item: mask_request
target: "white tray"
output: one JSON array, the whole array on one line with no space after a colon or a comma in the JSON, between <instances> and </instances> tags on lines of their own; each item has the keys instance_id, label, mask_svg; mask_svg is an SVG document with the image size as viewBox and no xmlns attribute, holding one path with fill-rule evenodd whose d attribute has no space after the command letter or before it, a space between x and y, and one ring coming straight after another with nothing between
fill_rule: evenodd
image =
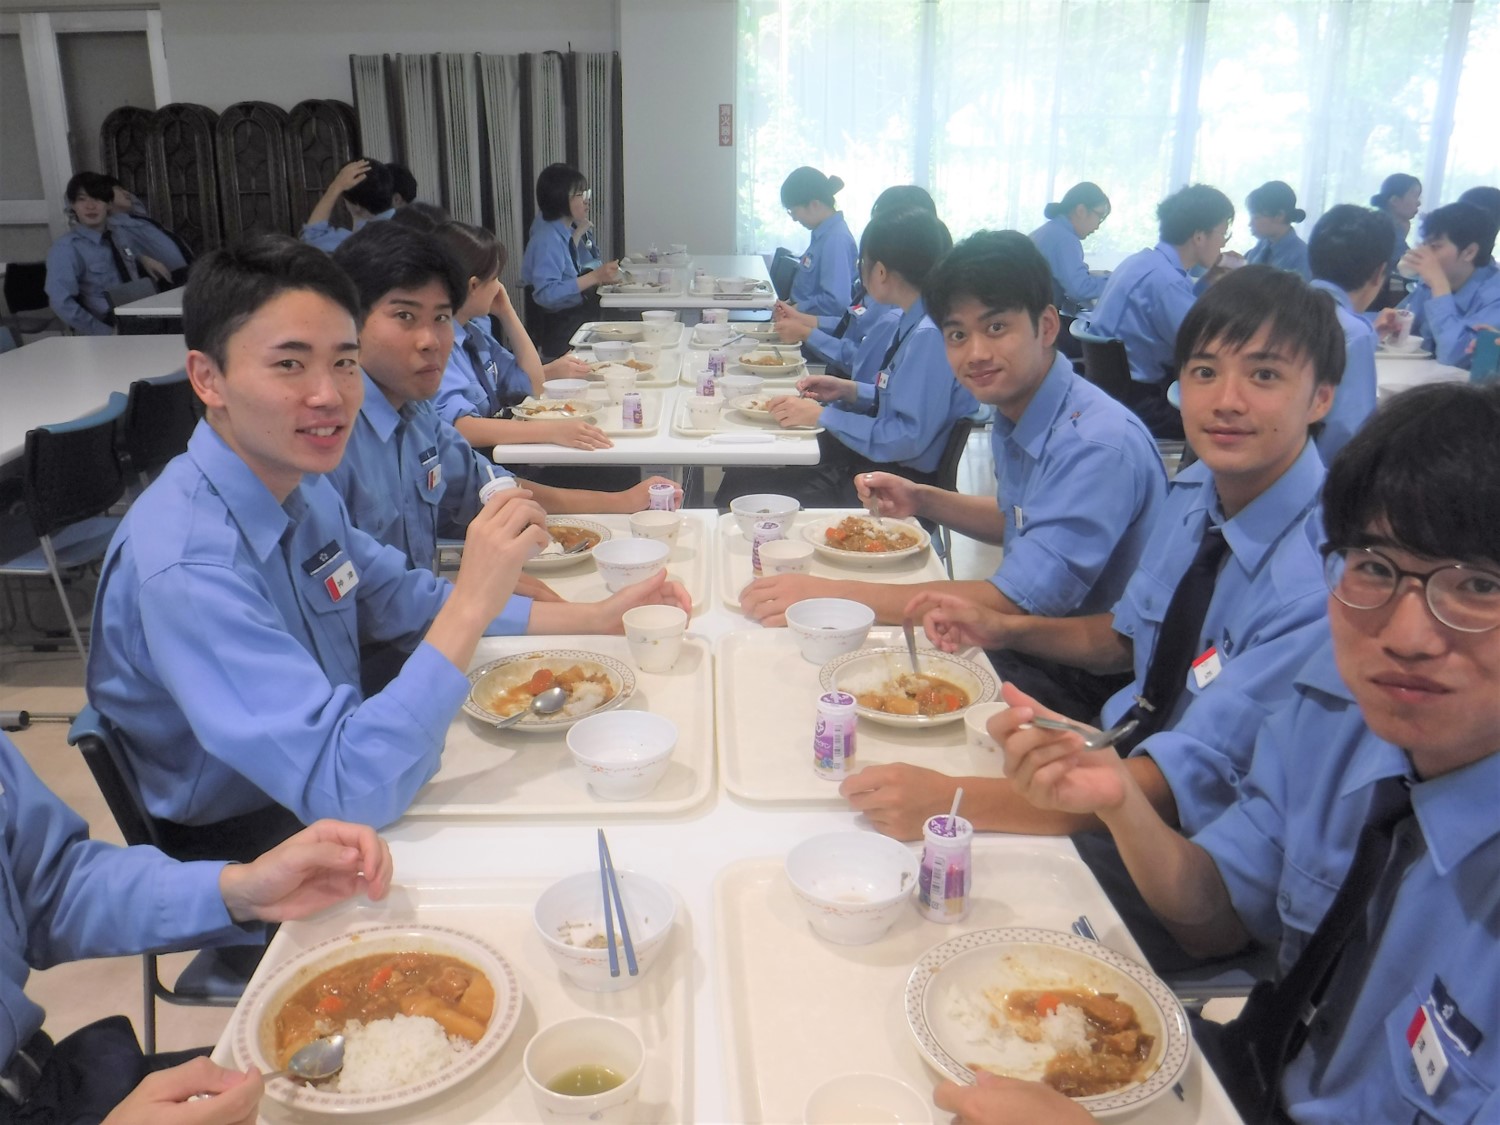
<instances>
[{"instance_id":1,"label":"white tray","mask_svg":"<svg viewBox=\"0 0 1500 1125\"><path fill-rule=\"evenodd\" d=\"M654 436L660 430L666 405L666 392L662 390L639 390L642 409L642 425L638 428L625 428L622 424L622 404L610 402L602 387L590 387L586 396L588 403L596 408L595 423L601 431L612 438L633 438Z\"/></svg>"},{"instance_id":2,"label":"white tray","mask_svg":"<svg viewBox=\"0 0 1500 1125\"><path fill-rule=\"evenodd\" d=\"M725 788L744 799L761 802L831 803L845 808L837 782L815 774L812 764L812 738L821 666L803 660L789 629L739 630L722 636L716 644L716 721L721 773ZM976 761L966 744L964 724L957 722L919 729L901 729L861 719L857 728L857 766L902 761L957 776L995 772L986 761ZM863 647L870 649L904 643L899 628L875 627ZM959 654L991 669L982 650L970 649Z\"/></svg>"},{"instance_id":3,"label":"white tray","mask_svg":"<svg viewBox=\"0 0 1500 1125\"><path fill-rule=\"evenodd\" d=\"M601 285L598 290L601 296L615 296L675 298L683 296L683 284L675 269L673 280L665 285L657 284L620 282Z\"/></svg>"},{"instance_id":4,"label":"white tray","mask_svg":"<svg viewBox=\"0 0 1500 1125\"><path fill-rule=\"evenodd\" d=\"M639 320L631 321L605 321L587 322L580 326L568 343L574 348L590 346L594 341L594 329L601 326L614 326L623 323L640 323ZM661 341L663 347L669 349L678 347L682 343L684 327L679 320L675 325L675 329L666 340Z\"/></svg>"},{"instance_id":5,"label":"white tray","mask_svg":"<svg viewBox=\"0 0 1500 1125\"><path fill-rule=\"evenodd\" d=\"M459 817L636 818L685 812L703 803L713 789L712 664L708 642L690 634L678 663L667 673L646 673L635 666L623 637L557 636L486 638L479 644L470 669L501 657L546 649L583 649L616 657L630 665L637 677L636 691L622 708L651 711L672 720L678 728L678 741L666 776L648 796L634 801L606 801L592 795L566 747L566 732L524 734L483 724L459 712L448 730L439 771L418 793L406 816Z\"/></svg>"},{"instance_id":6,"label":"white tray","mask_svg":"<svg viewBox=\"0 0 1500 1125\"><path fill-rule=\"evenodd\" d=\"M673 413L671 432L677 436L689 438L700 438L719 433L747 432L754 433L769 433L778 437L793 438L813 438L824 431L824 427L818 426L802 429L791 429L783 428L773 421L767 422L756 420L736 411L721 410L717 425L710 428L693 427L687 406L689 395L683 394L678 397Z\"/></svg>"},{"instance_id":7,"label":"white tray","mask_svg":"<svg viewBox=\"0 0 1500 1125\"><path fill-rule=\"evenodd\" d=\"M680 370L683 364L683 355L680 349L665 347L655 368L647 376L638 374L635 386L639 389L663 389L678 386ZM588 363L606 362L597 358L589 346L574 351L576 357ZM590 393L603 390L603 378L594 372L590 372L585 378L591 382Z\"/></svg>"},{"instance_id":8,"label":"white tray","mask_svg":"<svg viewBox=\"0 0 1500 1125\"><path fill-rule=\"evenodd\" d=\"M527 1044L540 1028L581 1015L605 1015L630 1025L645 1041L647 1060L632 1122L690 1121L694 1064L692 920L680 903L669 944L637 987L609 994L585 992L566 982L537 936L530 915L536 899L554 880L543 878L507 878L393 887L385 902L350 901L306 921L283 924L257 971L257 978L321 941L360 926L405 922L440 924L475 934L500 951L516 970L524 996L521 1021L499 1055L469 1079L442 1094L403 1109L339 1118L288 1109L268 1098L262 1100L258 1119L270 1125L310 1125L350 1119L364 1125L446 1125L450 1123L536 1121L539 1115L520 1065ZM233 1066L227 1030L212 1056L220 1065ZM592 834L579 831L580 871L593 851ZM616 856L620 867L630 869L629 856Z\"/></svg>"},{"instance_id":9,"label":"white tray","mask_svg":"<svg viewBox=\"0 0 1500 1125\"><path fill-rule=\"evenodd\" d=\"M667 561L668 575L684 585L692 598L694 612L700 612L709 605L711 571L708 558L712 537L710 519L713 514L710 510L685 510L680 532ZM568 601L589 602L604 600L610 594L590 554L578 559L554 564L554 568L536 572L532 576L545 583ZM630 516L615 514L604 515L554 516L553 520L564 523L574 519L599 524L609 529L614 538L631 538Z\"/></svg>"},{"instance_id":10,"label":"white tray","mask_svg":"<svg viewBox=\"0 0 1500 1125\"><path fill-rule=\"evenodd\" d=\"M936 553L930 548L905 559L866 566L845 565L815 553L808 574L822 578L904 584L947 580L946 572ZM740 610L739 594L753 579L750 545L732 514L727 513L719 517L716 581L722 599L731 609ZM797 538L797 529L805 523L824 516L862 514L864 509L802 509L788 530L788 538Z\"/></svg>"},{"instance_id":11,"label":"white tray","mask_svg":"<svg viewBox=\"0 0 1500 1125\"><path fill-rule=\"evenodd\" d=\"M1104 944L1139 961L1140 954L1100 887L1066 840L1046 841L1014 837L980 837L973 848L973 908L964 922L948 926L924 920L913 905L881 940L865 946L837 946L818 938L811 930L787 882L781 858L740 861L719 874L714 891L716 970L725 1058L726 1101L735 1122L800 1122L805 1098L818 1083L841 1072L873 1072L897 1078L926 1094L941 1077L927 1067L907 1024L903 1000L905 981L922 953L958 934L993 927L1028 926L1067 931L1079 914L1087 914ZM1184 1125L1195 1122L1237 1121L1217 1083L1205 1079L1196 1053L1183 1080L1184 1101L1169 1092L1136 1112L1109 1120Z\"/></svg>"}]
</instances>

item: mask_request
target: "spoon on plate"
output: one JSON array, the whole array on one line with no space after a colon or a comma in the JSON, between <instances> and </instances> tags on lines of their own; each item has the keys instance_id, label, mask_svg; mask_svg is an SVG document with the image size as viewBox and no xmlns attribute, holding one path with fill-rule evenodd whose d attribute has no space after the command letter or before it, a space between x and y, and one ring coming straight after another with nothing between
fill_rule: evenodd
<instances>
[{"instance_id":1,"label":"spoon on plate","mask_svg":"<svg viewBox=\"0 0 1500 1125\"><path fill-rule=\"evenodd\" d=\"M312 1040L292 1055L285 1069L263 1075L265 1081L283 1077L309 1081L315 1081L331 1077L343 1067L345 1047L345 1036L341 1033Z\"/></svg>"},{"instance_id":2,"label":"spoon on plate","mask_svg":"<svg viewBox=\"0 0 1500 1125\"><path fill-rule=\"evenodd\" d=\"M1084 748L1090 750L1100 749L1113 745L1134 731L1138 724L1137 720L1131 719L1107 731L1093 731L1086 727L1065 721L1036 717L1031 720L1031 725L1045 729L1075 733L1082 737Z\"/></svg>"},{"instance_id":3,"label":"spoon on plate","mask_svg":"<svg viewBox=\"0 0 1500 1125\"><path fill-rule=\"evenodd\" d=\"M516 724L529 715L534 715L539 718L547 718L561 710L565 706L567 699L567 691L560 685L554 685L533 697L529 706L494 724L499 728L509 727Z\"/></svg>"},{"instance_id":4,"label":"spoon on plate","mask_svg":"<svg viewBox=\"0 0 1500 1125\"><path fill-rule=\"evenodd\" d=\"M912 672L917 675L921 675L918 660L914 621L910 618L905 618L902 623L902 627L912 667Z\"/></svg>"}]
</instances>

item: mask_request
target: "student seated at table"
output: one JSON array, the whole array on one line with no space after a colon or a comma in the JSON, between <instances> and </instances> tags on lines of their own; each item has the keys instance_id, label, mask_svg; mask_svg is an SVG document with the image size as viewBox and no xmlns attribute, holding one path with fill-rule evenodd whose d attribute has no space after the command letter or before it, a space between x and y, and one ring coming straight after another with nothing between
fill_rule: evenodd
<instances>
[{"instance_id":1,"label":"student seated at table","mask_svg":"<svg viewBox=\"0 0 1500 1125\"><path fill-rule=\"evenodd\" d=\"M1422 279L1399 308L1415 313L1412 335L1419 335L1440 364L1469 368L1476 331L1481 325L1500 323L1500 272L1492 260L1497 228L1485 211L1466 203L1452 203L1428 213L1421 224L1422 242L1403 257L1403 265ZM1374 325L1381 336L1395 332L1397 325L1395 310L1383 310Z\"/></svg>"},{"instance_id":2,"label":"student seated at table","mask_svg":"<svg viewBox=\"0 0 1500 1125\"><path fill-rule=\"evenodd\" d=\"M529 231L522 260L521 277L537 307L540 323L532 326L538 351L546 361L567 353L570 340L580 325L597 315L599 308L598 286L619 280L618 260L604 261L594 239L590 217L592 193L587 178L578 169L556 162L539 173L535 191L537 212Z\"/></svg>"},{"instance_id":3,"label":"student seated at table","mask_svg":"<svg viewBox=\"0 0 1500 1125\"><path fill-rule=\"evenodd\" d=\"M298 919L363 891L372 901L386 897L391 873L390 851L369 827L323 820L246 864L180 863L149 846L123 848L89 839L88 825L41 782L11 741L0 734L0 884L6 888L0 908L0 1039L0 1119L17 1125L105 1120L111 1125L155 1125L190 1107L199 1125L231 1125L254 1120L262 1089L260 1074L221 1069L195 1051L145 1057L127 1018L118 1015L87 1025L55 1044L42 1030L44 1011L23 993L31 970L82 959L240 943L262 928L257 923ZM210 1097L187 1108L188 1099L204 1093Z\"/></svg>"},{"instance_id":4,"label":"student seated at table","mask_svg":"<svg viewBox=\"0 0 1500 1125\"><path fill-rule=\"evenodd\" d=\"M412 171L403 164L388 162L386 166L392 177L392 205L397 211L417 201L418 183Z\"/></svg>"},{"instance_id":5,"label":"student seated at table","mask_svg":"<svg viewBox=\"0 0 1500 1125\"><path fill-rule=\"evenodd\" d=\"M798 394L773 397L767 407L781 427L823 426L825 433L818 435L821 462L813 468L760 470L726 469L717 500L721 507L745 493L775 492L795 496L805 507L848 507L857 503L853 480L860 473L886 469L915 481L933 481L953 425L979 408L973 396L951 377L944 355L941 333L926 314L920 287L950 245L947 230L935 216L924 210L884 211L866 226L861 242L861 271L867 291L877 300L901 310L888 343L875 362L853 380L829 375L806 375L797 382ZM868 336L864 343L865 353L873 358L885 337Z\"/></svg>"},{"instance_id":6,"label":"student seated at table","mask_svg":"<svg viewBox=\"0 0 1500 1125\"><path fill-rule=\"evenodd\" d=\"M1170 368L1176 334L1197 296L1189 270L1196 267L1211 268L1219 262L1235 208L1222 191L1196 183L1168 197L1157 208L1160 240L1156 246L1129 256L1112 272L1093 312L1088 317L1090 333L1123 341L1132 379L1129 405L1157 438L1183 440L1181 417L1165 396L1173 378Z\"/></svg>"},{"instance_id":7,"label":"student seated at table","mask_svg":"<svg viewBox=\"0 0 1500 1125\"><path fill-rule=\"evenodd\" d=\"M171 270L151 252L161 253L168 242L158 230L112 214L115 181L99 173L81 172L70 178L64 194L75 225L52 244L47 256L45 289L52 309L75 333L86 335L108 335L113 333L114 317L107 295L110 288L147 276L170 282Z\"/></svg>"},{"instance_id":8,"label":"student seated at table","mask_svg":"<svg viewBox=\"0 0 1500 1125\"><path fill-rule=\"evenodd\" d=\"M755 580L740 596L747 615L766 624L783 624L787 605L811 597L848 597L872 606L882 622L899 622L912 598L922 592L952 592L1003 613L1062 617L1104 613L1118 601L1143 554L1165 492L1165 473L1154 443L1137 417L1080 377L1055 349L1058 321L1047 263L1029 239L1015 231L984 231L960 242L939 264L924 285L924 301L942 334L953 377L980 401L999 410L992 439L997 486L996 496L968 496L880 472L861 474L856 481L859 499L876 503L883 517L925 517L974 538L1004 545L1003 563L989 580L900 584L783 575ZM1117 674L1101 676L1008 653L993 655L1000 677L1030 685L1069 713L1091 717L1127 677Z\"/></svg>"},{"instance_id":9,"label":"student seated at table","mask_svg":"<svg viewBox=\"0 0 1500 1125\"><path fill-rule=\"evenodd\" d=\"M1388 254L1387 243L1393 236L1386 217L1370 209L1343 203L1326 211L1314 227L1308 246L1309 264L1313 275L1312 288L1328 292L1336 302L1338 319L1345 338L1345 365L1333 405L1314 440L1325 464L1331 464L1333 458L1377 407L1376 336L1371 322L1363 315L1385 284Z\"/></svg>"},{"instance_id":10,"label":"student seated at table","mask_svg":"<svg viewBox=\"0 0 1500 1125\"><path fill-rule=\"evenodd\" d=\"M811 166L800 166L787 175L780 189L781 202L790 217L811 232L811 239L799 262L790 290L789 301L799 312L820 316L841 316L850 303L859 269L859 251L842 213L837 208L835 197L845 184L839 177L826 175Z\"/></svg>"},{"instance_id":11,"label":"student seated at table","mask_svg":"<svg viewBox=\"0 0 1500 1125\"><path fill-rule=\"evenodd\" d=\"M330 253L355 232L371 221L391 219L395 213L392 175L388 167L380 162L360 157L341 168L315 205L301 231L301 239ZM354 223L352 229L333 226L331 220L334 208L341 198L345 204Z\"/></svg>"},{"instance_id":12,"label":"student seated at table","mask_svg":"<svg viewBox=\"0 0 1500 1125\"><path fill-rule=\"evenodd\" d=\"M1257 242L1244 258L1248 264L1264 264L1299 274L1305 282L1311 280L1307 246L1292 225L1306 219L1306 212L1296 206L1296 192L1284 181L1268 181L1252 191L1247 198L1246 205L1251 217L1250 229Z\"/></svg>"},{"instance_id":13,"label":"student seated at table","mask_svg":"<svg viewBox=\"0 0 1500 1125\"><path fill-rule=\"evenodd\" d=\"M1047 221L1029 235L1047 261L1053 282L1053 302L1061 317L1063 325L1059 337L1059 348L1069 354L1068 348L1078 349L1068 330L1073 319L1102 294L1107 278L1092 275L1084 258L1082 241L1097 231L1110 213L1110 200L1095 183L1085 181L1074 185L1065 193L1060 201L1048 203L1043 211Z\"/></svg>"},{"instance_id":14,"label":"student seated at table","mask_svg":"<svg viewBox=\"0 0 1500 1125\"><path fill-rule=\"evenodd\" d=\"M1500 463L1493 451L1500 424L1500 388L1445 384L1414 389L1385 405L1331 466L1323 492L1330 638L1297 674L1292 700L1265 720L1237 803L1189 840L1161 818L1125 763L1112 754L1080 752L1079 738L1027 726L1041 710L1019 692L1004 690L1011 708L989 724L1018 790L1041 808L1098 816L1110 830L1143 896L1185 947L1205 955L1234 951L1252 939L1280 943L1280 979L1258 985L1238 1019L1223 1028L1198 1022L1197 1039L1246 1122L1492 1122L1500 1115L1500 944L1495 872L1500 869L1500 595L1500 522L1473 515L1500 510ZM1067 1098L1028 1083L966 1092L944 1085L937 1097L973 1121L1007 1121L1024 1105L1034 1121L1088 1121Z\"/></svg>"},{"instance_id":15,"label":"student seated at table","mask_svg":"<svg viewBox=\"0 0 1500 1125\"><path fill-rule=\"evenodd\" d=\"M117 179L106 175L112 189L111 219L133 233L137 233L139 241L147 247L148 253L170 271L170 281L175 285L185 284L187 267L193 259L192 251L181 238L150 215L143 202Z\"/></svg>"},{"instance_id":16,"label":"student seated at table","mask_svg":"<svg viewBox=\"0 0 1500 1125\"><path fill-rule=\"evenodd\" d=\"M357 336L362 310L354 285L326 254L286 236L264 235L199 258L183 298L187 375L206 412L188 446L132 505L110 545L99 579L86 681L90 701L119 732L150 815L160 819L172 855L243 859L326 814L380 826L397 818L438 766L444 736L469 687L465 672L477 642L497 618L521 632L530 616L529 599L511 597L523 562L548 543L543 512L522 489L497 497L471 521L460 571L451 586L354 527L335 488L324 478L343 457L364 393ZM397 644L414 650L388 688L367 697L360 690L360 642Z\"/></svg>"},{"instance_id":17,"label":"student seated at table","mask_svg":"<svg viewBox=\"0 0 1500 1125\"><path fill-rule=\"evenodd\" d=\"M1384 180L1379 191L1370 197L1370 205L1381 212L1388 220L1393 234L1392 248L1388 262L1387 282L1373 305L1374 309L1379 310L1399 304L1407 296L1408 280L1400 274L1397 267L1400 260L1410 248L1411 225L1420 209L1423 186L1417 177L1397 172Z\"/></svg>"}]
</instances>

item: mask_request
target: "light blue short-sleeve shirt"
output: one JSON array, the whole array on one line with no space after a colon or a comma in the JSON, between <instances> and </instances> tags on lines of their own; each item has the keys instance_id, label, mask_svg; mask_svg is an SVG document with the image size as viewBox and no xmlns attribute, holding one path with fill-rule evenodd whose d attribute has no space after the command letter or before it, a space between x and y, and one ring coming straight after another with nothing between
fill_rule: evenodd
<instances>
[{"instance_id":1,"label":"light blue short-sleeve shirt","mask_svg":"<svg viewBox=\"0 0 1500 1125\"><path fill-rule=\"evenodd\" d=\"M1082 306L1099 299L1108 279L1091 275L1084 257L1082 241L1068 218L1059 216L1049 220L1031 233L1029 237L1047 261L1052 278L1053 302L1060 312L1069 316L1078 316Z\"/></svg>"},{"instance_id":2,"label":"light blue short-sleeve shirt","mask_svg":"<svg viewBox=\"0 0 1500 1125\"><path fill-rule=\"evenodd\" d=\"M790 292L790 299L800 311L819 316L829 315L840 316L850 303L858 270L858 250L842 213L836 211L812 230L808 248L800 259Z\"/></svg>"},{"instance_id":3,"label":"light blue short-sleeve shirt","mask_svg":"<svg viewBox=\"0 0 1500 1125\"><path fill-rule=\"evenodd\" d=\"M1500 269L1492 263L1477 269L1458 291L1436 298L1425 283L1420 283L1399 307L1415 312L1414 331L1421 335L1427 347L1433 351L1439 363L1469 369L1472 359L1469 350L1480 325L1500 326Z\"/></svg>"},{"instance_id":4,"label":"light blue short-sleeve shirt","mask_svg":"<svg viewBox=\"0 0 1500 1125\"><path fill-rule=\"evenodd\" d=\"M1189 276L1176 249L1164 241L1128 257L1111 273L1094 309L1087 318L1091 333L1123 341L1134 381L1159 384L1172 364L1177 332L1196 299L1193 280Z\"/></svg>"},{"instance_id":5,"label":"light blue short-sleeve shirt","mask_svg":"<svg viewBox=\"0 0 1500 1125\"><path fill-rule=\"evenodd\" d=\"M1297 273L1306 281L1312 281L1307 246L1295 229L1290 229L1279 240L1260 239L1246 256L1247 264L1265 264L1285 271Z\"/></svg>"},{"instance_id":6,"label":"light blue short-sleeve shirt","mask_svg":"<svg viewBox=\"0 0 1500 1125\"><path fill-rule=\"evenodd\" d=\"M1377 404L1377 375L1375 361L1377 342L1375 331L1369 320L1355 312L1347 294L1341 287L1323 280L1313 280L1310 287L1329 293L1336 305L1336 313L1345 338L1345 367L1331 408L1316 439L1317 448L1326 466L1374 412Z\"/></svg>"}]
</instances>

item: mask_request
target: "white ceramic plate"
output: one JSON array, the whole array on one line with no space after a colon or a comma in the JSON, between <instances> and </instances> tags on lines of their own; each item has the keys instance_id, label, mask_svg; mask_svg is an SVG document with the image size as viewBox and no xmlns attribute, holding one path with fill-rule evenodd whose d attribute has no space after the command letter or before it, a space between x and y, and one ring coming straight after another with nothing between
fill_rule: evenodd
<instances>
[{"instance_id":1,"label":"white ceramic plate","mask_svg":"<svg viewBox=\"0 0 1500 1125\"><path fill-rule=\"evenodd\" d=\"M590 343L596 340L638 342L642 340L644 335L643 325L639 322L620 321L614 322L606 321L587 324L583 327Z\"/></svg>"},{"instance_id":2,"label":"white ceramic plate","mask_svg":"<svg viewBox=\"0 0 1500 1125\"><path fill-rule=\"evenodd\" d=\"M926 550L930 544L930 536L920 525L902 520L884 519L887 531L897 529L915 534L917 542L910 547L886 552L863 552L847 550L830 545L826 538L826 532L844 521L848 515L836 515L819 519L800 526L799 532L805 540L812 544L819 554L833 561L862 566L869 566L911 557ZM864 516L854 516L867 526L874 527L874 521Z\"/></svg>"},{"instance_id":3,"label":"white ceramic plate","mask_svg":"<svg viewBox=\"0 0 1500 1125\"><path fill-rule=\"evenodd\" d=\"M515 972L505 958L479 938L439 925L392 924L365 928L322 941L280 965L250 986L231 1017L230 1038L237 1067L254 1065L264 1073L277 1068L262 1042L263 1031L293 992L324 971L347 961L388 952L432 952L456 957L483 972L495 990L495 1007L483 1038L443 1071L418 1083L378 1093L340 1094L304 1086L281 1077L266 1085L266 1097L299 1110L336 1115L365 1114L414 1104L448 1089L494 1059L517 1026L522 1010L522 993Z\"/></svg>"},{"instance_id":4,"label":"white ceramic plate","mask_svg":"<svg viewBox=\"0 0 1500 1125\"><path fill-rule=\"evenodd\" d=\"M746 373L764 376L785 376L799 369L803 362L800 355L787 354L776 350L757 350L745 352L733 362ZM754 360L764 360L767 362L751 362Z\"/></svg>"},{"instance_id":5,"label":"white ceramic plate","mask_svg":"<svg viewBox=\"0 0 1500 1125\"><path fill-rule=\"evenodd\" d=\"M773 421L772 415L768 408L769 401L776 396L764 394L743 395L728 400L726 404L727 409L737 411L757 421Z\"/></svg>"},{"instance_id":6,"label":"white ceramic plate","mask_svg":"<svg viewBox=\"0 0 1500 1125\"><path fill-rule=\"evenodd\" d=\"M483 723L496 724L506 717L481 704L475 697L483 691L489 698L528 680L543 666L560 673L576 663L590 673L605 673L614 692L612 698L601 706L583 714L569 715L560 714L545 719L529 715L505 729L518 732L545 732L564 731L584 717L617 707L632 695L635 688L635 674L627 665L612 657L586 650L540 650L503 658L486 664L470 672L471 691L463 705L464 712Z\"/></svg>"},{"instance_id":7,"label":"white ceramic plate","mask_svg":"<svg viewBox=\"0 0 1500 1125\"><path fill-rule=\"evenodd\" d=\"M634 375L638 381L649 381L655 378L656 365L634 360L628 361L595 361L589 365L594 376L601 381L608 375L618 373L623 374L627 372Z\"/></svg>"},{"instance_id":8,"label":"white ceramic plate","mask_svg":"<svg viewBox=\"0 0 1500 1125\"><path fill-rule=\"evenodd\" d=\"M557 400L529 397L512 408L512 415L519 420L593 421L597 412L596 404L580 399Z\"/></svg>"},{"instance_id":9,"label":"white ceramic plate","mask_svg":"<svg viewBox=\"0 0 1500 1125\"><path fill-rule=\"evenodd\" d=\"M968 707L998 700L1000 687L990 670L972 661L935 650L918 648L918 666L923 673L948 681L967 692L969 703L953 712L932 716L893 714L856 705L858 715L871 721L898 728L917 729L944 725L961 721ZM904 646L856 650L838 657L824 665L820 672L820 684L824 692L839 690L855 694L879 690L896 678L911 671L909 651Z\"/></svg>"},{"instance_id":10,"label":"white ceramic plate","mask_svg":"<svg viewBox=\"0 0 1500 1125\"><path fill-rule=\"evenodd\" d=\"M1380 358L1389 359L1412 360L1429 360L1435 358L1434 353L1422 347L1414 349L1390 348L1385 345L1377 345L1377 354Z\"/></svg>"},{"instance_id":11,"label":"white ceramic plate","mask_svg":"<svg viewBox=\"0 0 1500 1125\"><path fill-rule=\"evenodd\" d=\"M540 572L565 568L586 560L592 560L593 546L572 555L553 554L537 556L524 564L523 569L528 572ZM611 539L613 534L610 529L601 524L581 518L565 516L547 518L547 527L564 526L586 530L598 534L600 543Z\"/></svg>"},{"instance_id":12,"label":"white ceramic plate","mask_svg":"<svg viewBox=\"0 0 1500 1125\"><path fill-rule=\"evenodd\" d=\"M904 995L908 1024L925 1058L936 1070L963 1084L976 1081L970 1063L984 1064L984 1049L949 1011L955 991L985 1006L984 988L1086 988L1115 994L1134 1009L1144 1031L1156 1037L1149 1063L1155 1064L1143 1080L1110 1093L1075 1099L1094 1116L1106 1116L1138 1109L1171 1089L1180 1079L1189 1062L1191 1041L1184 1011L1170 989L1147 968L1099 943L1068 933L1021 927L973 931L946 941L925 953L910 974Z\"/></svg>"}]
</instances>

